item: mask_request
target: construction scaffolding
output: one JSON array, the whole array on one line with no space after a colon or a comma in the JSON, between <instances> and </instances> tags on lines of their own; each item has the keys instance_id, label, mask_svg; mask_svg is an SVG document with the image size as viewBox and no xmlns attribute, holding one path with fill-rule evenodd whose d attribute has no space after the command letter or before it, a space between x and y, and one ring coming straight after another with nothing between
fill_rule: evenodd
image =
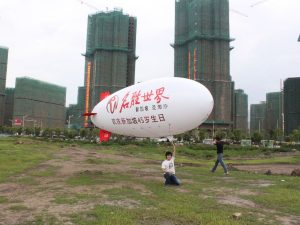
<instances>
[{"instance_id":1,"label":"construction scaffolding","mask_svg":"<svg viewBox=\"0 0 300 225\"><path fill-rule=\"evenodd\" d=\"M296 77L294 78L289 78L285 80L284 85L284 129L285 135L289 135L295 129L300 129L300 106L299 102L300 96L300 77Z\"/></svg>"},{"instance_id":2,"label":"construction scaffolding","mask_svg":"<svg viewBox=\"0 0 300 225\"><path fill-rule=\"evenodd\" d=\"M264 101L259 104L251 104L250 107L250 130L251 134L252 134L257 131L261 133L262 132L265 130L264 124L265 124L266 106L266 101L265 103Z\"/></svg>"},{"instance_id":3,"label":"construction scaffolding","mask_svg":"<svg viewBox=\"0 0 300 225\"><path fill-rule=\"evenodd\" d=\"M267 93L266 96L266 104L265 129L269 131L271 131L277 129L281 129L282 127L282 93L280 92L274 92L270 93Z\"/></svg>"},{"instance_id":4,"label":"construction scaffolding","mask_svg":"<svg viewBox=\"0 0 300 225\"><path fill-rule=\"evenodd\" d=\"M178 0L175 4L175 42L173 46L175 50L174 68L176 77L183 77L196 80L206 86L211 92L215 101L215 106L209 118L205 123L212 124L217 121L226 128L233 127L232 115L233 93L234 85L231 79L230 72L230 55L229 57L230 47L229 45L231 40L229 36L229 5L228 0L220 0L216 1L206 0Z\"/></svg>"},{"instance_id":5,"label":"construction scaffolding","mask_svg":"<svg viewBox=\"0 0 300 225\"><path fill-rule=\"evenodd\" d=\"M136 18L123 14L122 10L116 10L109 12L102 12L88 16L88 24L86 50L85 59L85 88L84 111L89 112L99 101L100 94L107 91L113 93L127 86L134 84L135 70L135 61L137 58L135 54L136 44ZM78 99L78 104L82 106L82 98L83 94L81 92ZM85 126L88 126L87 118L85 118Z\"/></svg>"},{"instance_id":6,"label":"construction scaffolding","mask_svg":"<svg viewBox=\"0 0 300 225\"><path fill-rule=\"evenodd\" d=\"M5 99L4 116L4 125L11 126L12 126L13 122L13 116L14 98L14 88L6 88L5 91Z\"/></svg>"},{"instance_id":7,"label":"construction scaffolding","mask_svg":"<svg viewBox=\"0 0 300 225\"><path fill-rule=\"evenodd\" d=\"M16 81L14 97L14 108L13 119L22 119L26 126L36 126L44 128L64 128L65 124L65 111L66 93L66 89L67 88L25 77L17 78ZM31 122L26 124L26 120Z\"/></svg>"},{"instance_id":8,"label":"construction scaffolding","mask_svg":"<svg viewBox=\"0 0 300 225\"><path fill-rule=\"evenodd\" d=\"M248 95L244 93L244 91L240 89L234 91L234 128L237 129L241 130L245 132L248 132Z\"/></svg>"},{"instance_id":9,"label":"construction scaffolding","mask_svg":"<svg viewBox=\"0 0 300 225\"><path fill-rule=\"evenodd\" d=\"M8 53L8 48L0 46L0 125L1 127L4 123L4 116L5 100L5 96L6 78L7 69Z\"/></svg>"}]
</instances>

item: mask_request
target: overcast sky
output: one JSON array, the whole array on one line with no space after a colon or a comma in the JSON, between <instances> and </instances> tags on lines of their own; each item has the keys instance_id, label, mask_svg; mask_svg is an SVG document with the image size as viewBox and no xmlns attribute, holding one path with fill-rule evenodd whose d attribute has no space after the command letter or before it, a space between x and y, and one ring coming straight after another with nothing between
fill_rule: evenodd
<instances>
[{"instance_id":1,"label":"overcast sky","mask_svg":"<svg viewBox=\"0 0 300 225\"><path fill-rule=\"evenodd\" d=\"M174 22L175 0L85 0L85 4L78 0L0 0L0 46L5 46L9 48L9 57L7 79L7 87L14 87L16 77L27 76L67 87L67 104L76 103L77 99L77 87L83 85L84 71L84 57L80 54L85 52L87 23L88 14L95 13L94 7L102 11L111 10L116 7L122 8L124 13L137 17L137 43L136 54L140 57L136 62L136 82L160 77L173 76L174 72L174 52L169 43L174 43ZM265 100L266 92L280 91L280 80L289 77L300 77L300 44L297 40L300 33L300 0L269 0L255 6L250 6L260 0L230 0L230 36L236 40L230 44L235 48L231 52L231 75L235 83L236 88L244 89L248 95L250 104Z\"/></svg>"}]
</instances>

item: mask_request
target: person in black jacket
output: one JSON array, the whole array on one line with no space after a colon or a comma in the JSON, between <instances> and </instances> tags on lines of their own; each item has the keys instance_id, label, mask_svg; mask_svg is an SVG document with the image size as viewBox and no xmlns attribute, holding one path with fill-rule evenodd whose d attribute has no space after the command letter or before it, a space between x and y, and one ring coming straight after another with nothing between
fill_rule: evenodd
<instances>
[{"instance_id":1,"label":"person in black jacket","mask_svg":"<svg viewBox=\"0 0 300 225\"><path fill-rule=\"evenodd\" d=\"M224 170L224 174L226 175L230 174L228 172L228 170L224 162L223 161L223 144L224 146L225 142L221 141L220 137L217 136L215 141L214 144L216 145L217 149L217 159L214 166L211 170L211 172L215 172L215 170L216 170L219 163L220 163Z\"/></svg>"}]
</instances>

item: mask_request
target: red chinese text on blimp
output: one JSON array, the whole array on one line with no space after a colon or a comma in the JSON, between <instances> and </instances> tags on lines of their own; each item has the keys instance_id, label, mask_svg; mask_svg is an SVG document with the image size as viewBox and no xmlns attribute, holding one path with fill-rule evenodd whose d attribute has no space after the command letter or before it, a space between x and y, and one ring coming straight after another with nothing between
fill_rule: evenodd
<instances>
[{"instance_id":1,"label":"red chinese text on blimp","mask_svg":"<svg viewBox=\"0 0 300 225\"><path fill-rule=\"evenodd\" d=\"M142 100L145 102L154 100L157 102L155 103L160 103L162 99L169 99L169 97L165 96L164 95L165 87L161 87L161 88L156 89L156 93L154 98L151 98L151 96L154 96L153 91L152 89L149 93L149 91L146 91L142 96L140 90L132 93L130 102L128 101L128 97L130 92L127 92L125 96L122 99L122 103L120 109L120 113L125 109L140 104Z\"/></svg>"},{"instance_id":2,"label":"red chinese text on blimp","mask_svg":"<svg viewBox=\"0 0 300 225\"><path fill-rule=\"evenodd\" d=\"M164 122L166 121L165 118L164 114L159 114L157 115L145 116L141 117L123 118L118 118L112 119L112 123L115 125L121 125L132 124L155 123Z\"/></svg>"},{"instance_id":3,"label":"red chinese text on blimp","mask_svg":"<svg viewBox=\"0 0 300 225\"><path fill-rule=\"evenodd\" d=\"M154 101L158 104L159 103L164 99L169 99L169 97L165 95L165 87L160 87L155 90L155 92L152 90L143 92L143 93L139 90L132 93L130 93L130 91L125 94L123 98L121 98L121 105L119 111L121 114L125 109L132 108L133 106L137 106L139 105L143 102L149 102ZM108 102L106 108L108 112L113 114L116 110L118 106L119 98L115 94Z\"/></svg>"}]
</instances>

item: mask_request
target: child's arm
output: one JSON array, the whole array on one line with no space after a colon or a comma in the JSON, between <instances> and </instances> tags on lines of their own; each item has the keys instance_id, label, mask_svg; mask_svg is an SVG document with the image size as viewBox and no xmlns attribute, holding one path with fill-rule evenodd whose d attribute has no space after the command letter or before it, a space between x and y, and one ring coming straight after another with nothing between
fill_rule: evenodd
<instances>
[{"instance_id":1,"label":"child's arm","mask_svg":"<svg viewBox=\"0 0 300 225\"><path fill-rule=\"evenodd\" d=\"M172 141L173 149L173 157L175 157L176 151L176 147L174 143Z\"/></svg>"}]
</instances>

